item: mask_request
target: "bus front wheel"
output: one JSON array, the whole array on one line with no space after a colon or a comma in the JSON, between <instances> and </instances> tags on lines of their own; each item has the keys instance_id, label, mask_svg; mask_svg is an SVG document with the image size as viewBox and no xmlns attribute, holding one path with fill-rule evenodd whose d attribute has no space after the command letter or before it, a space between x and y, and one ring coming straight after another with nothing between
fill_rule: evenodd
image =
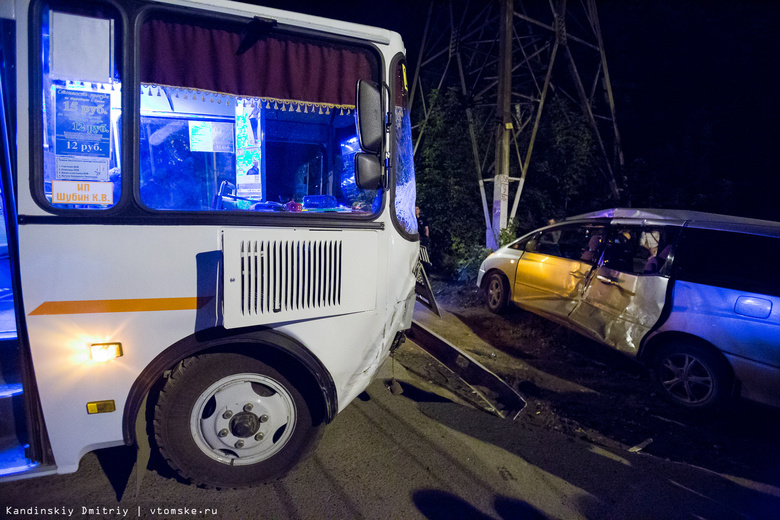
<instances>
[{"instance_id":1,"label":"bus front wheel","mask_svg":"<svg viewBox=\"0 0 780 520\"><path fill-rule=\"evenodd\" d=\"M162 456L182 477L202 486L222 488L246 487L281 477L304 457L315 445L321 429L300 390L275 368L249 356L233 353L209 353L185 359L173 370L159 397L155 410L154 425L155 439Z\"/></svg>"}]
</instances>

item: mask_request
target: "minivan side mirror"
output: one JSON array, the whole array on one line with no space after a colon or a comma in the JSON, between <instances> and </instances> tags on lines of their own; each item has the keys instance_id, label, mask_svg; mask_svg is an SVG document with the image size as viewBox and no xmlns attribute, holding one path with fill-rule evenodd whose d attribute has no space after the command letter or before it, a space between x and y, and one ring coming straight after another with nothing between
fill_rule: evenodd
<instances>
[{"instance_id":1,"label":"minivan side mirror","mask_svg":"<svg viewBox=\"0 0 780 520\"><path fill-rule=\"evenodd\" d=\"M384 132L382 99L380 87L375 83L364 80L358 80L357 85L356 100L357 130L360 146L363 151L376 155L380 154Z\"/></svg>"}]
</instances>

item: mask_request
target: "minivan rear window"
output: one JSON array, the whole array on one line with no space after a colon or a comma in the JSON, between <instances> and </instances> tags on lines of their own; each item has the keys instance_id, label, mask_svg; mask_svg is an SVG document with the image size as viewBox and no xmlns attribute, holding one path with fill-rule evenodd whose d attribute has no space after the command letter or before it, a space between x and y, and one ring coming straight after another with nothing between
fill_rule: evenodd
<instances>
[{"instance_id":1,"label":"minivan rear window","mask_svg":"<svg viewBox=\"0 0 780 520\"><path fill-rule=\"evenodd\" d=\"M675 269L677 278L683 281L710 285L734 290L780 296L780 272L775 264L776 259L780 257L780 238L714 230L685 228L678 247L675 260Z\"/></svg>"}]
</instances>

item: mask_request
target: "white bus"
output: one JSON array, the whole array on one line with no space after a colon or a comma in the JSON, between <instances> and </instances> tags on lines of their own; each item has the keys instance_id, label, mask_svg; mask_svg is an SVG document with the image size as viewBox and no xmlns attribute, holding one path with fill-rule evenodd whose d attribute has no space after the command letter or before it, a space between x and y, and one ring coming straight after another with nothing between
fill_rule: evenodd
<instances>
[{"instance_id":1,"label":"white bus","mask_svg":"<svg viewBox=\"0 0 780 520\"><path fill-rule=\"evenodd\" d=\"M205 486L240 487L281 476L315 446L323 426L368 386L396 341L411 324L419 248L404 47L399 35L390 31L223 0L15 0L0 3L4 205L8 246L0 301L3 329L0 477L7 479L76 471L81 457L91 450L132 443L147 420L153 445L181 476Z\"/></svg>"}]
</instances>

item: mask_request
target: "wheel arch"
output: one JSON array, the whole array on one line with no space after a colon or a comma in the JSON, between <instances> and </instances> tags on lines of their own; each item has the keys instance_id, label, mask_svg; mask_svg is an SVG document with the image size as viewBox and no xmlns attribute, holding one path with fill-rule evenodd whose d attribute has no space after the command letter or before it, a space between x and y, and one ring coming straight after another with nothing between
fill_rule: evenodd
<instances>
[{"instance_id":1,"label":"wheel arch","mask_svg":"<svg viewBox=\"0 0 780 520\"><path fill-rule=\"evenodd\" d=\"M171 345L151 361L137 377L130 390L123 410L123 437L125 444L132 445L136 440L136 421L144 400L163 379L166 371L173 369L180 361L197 354L225 352L234 352L251 355L270 364L281 361L293 363L300 367L309 387L319 389L316 393L321 399L314 403L322 421L328 424L334 418L338 407L338 399L335 384L329 372L318 358L300 342L273 329L262 328L227 330L223 328L215 328L193 334Z\"/></svg>"},{"instance_id":2,"label":"wheel arch","mask_svg":"<svg viewBox=\"0 0 780 520\"><path fill-rule=\"evenodd\" d=\"M511 292L511 284L508 276L505 271L498 267L493 267L488 270L483 277L481 282L480 291L486 291L489 278L494 274L498 273L506 284L507 289Z\"/></svg>"},{"instance_id":3,"label":"wheel arch","mask_svg":"<svg viewBox=\"0 0 780 520\"><path fill-rule=\"evenodd\" d=\"M724 353L712 343L698 336L689 333L678 331L667 331L655 335L648 340L642 347L638 357L641 362L649 366L656 355L663 347L673 342L683 342L700 347L709 351L721 359L728 368L733 380L735 377L734 371Z\"/></svg>"}]
</instances>

